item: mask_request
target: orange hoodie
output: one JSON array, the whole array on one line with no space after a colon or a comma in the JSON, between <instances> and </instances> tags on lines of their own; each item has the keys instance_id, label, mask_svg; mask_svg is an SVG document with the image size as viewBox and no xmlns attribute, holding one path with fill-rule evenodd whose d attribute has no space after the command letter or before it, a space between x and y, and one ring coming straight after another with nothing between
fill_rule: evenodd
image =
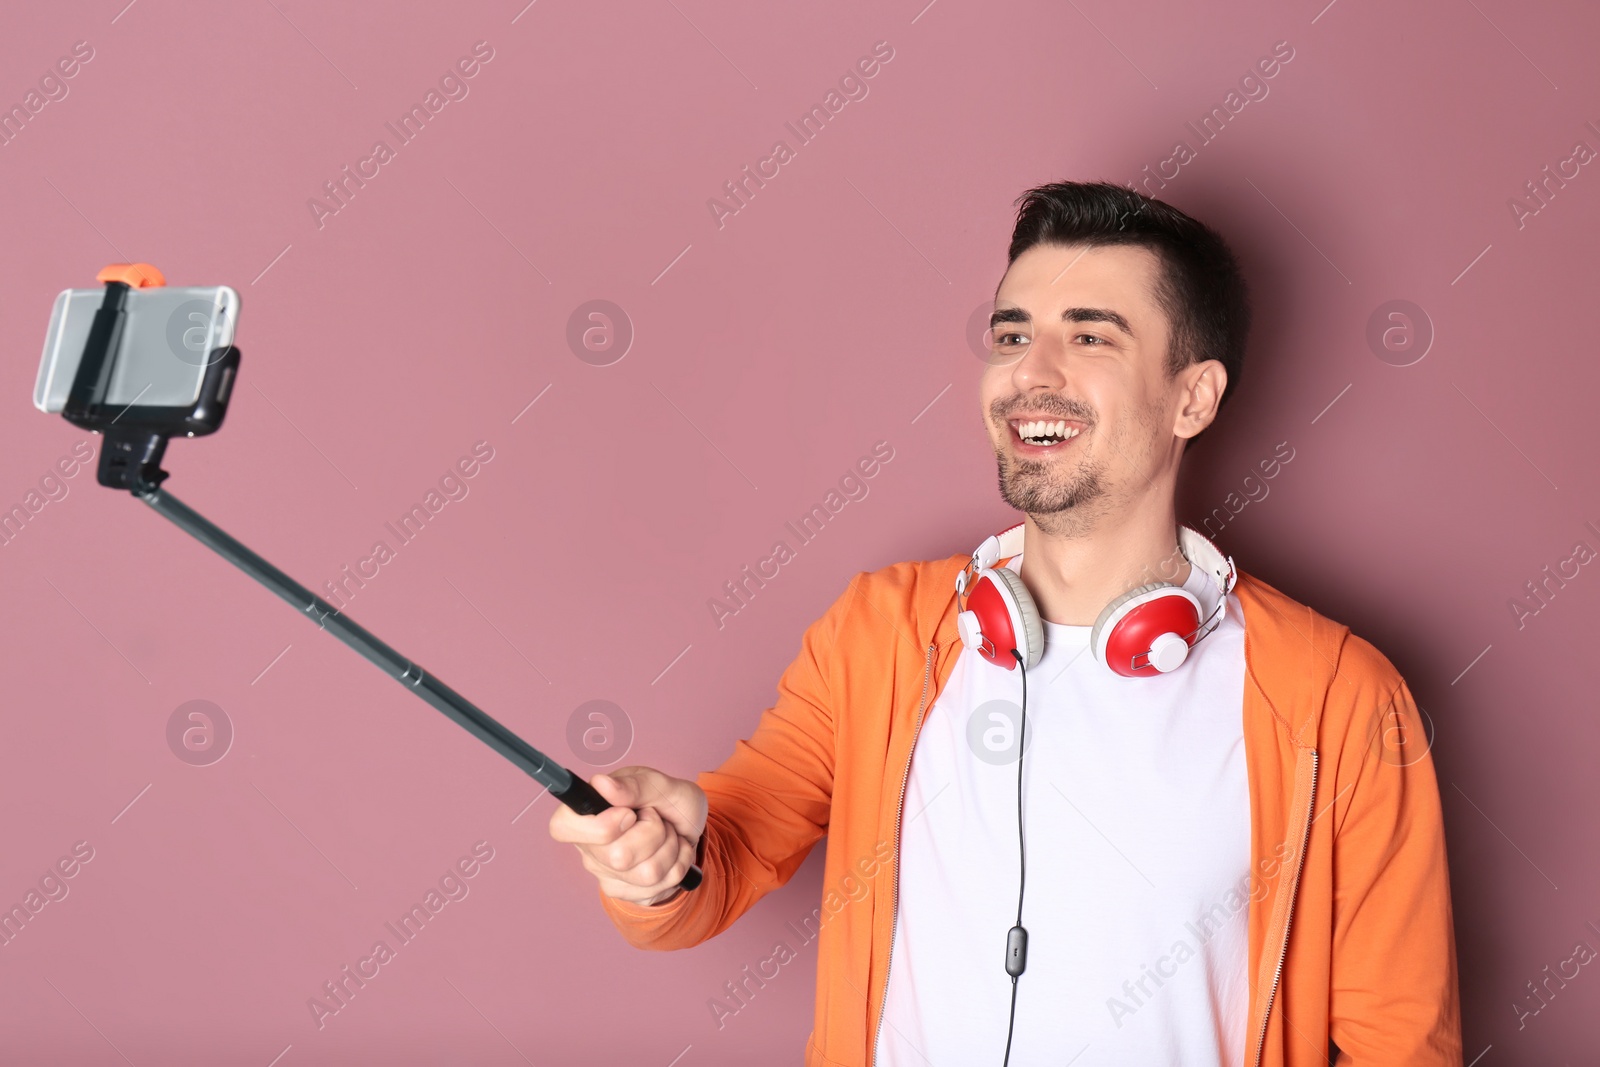
<instances>
[{"instance_id":1,"label":"orange hoodie","mask_svg":"<svg viewBox=\"0 0 1600 1067\"><path fill-rule=\"evenodd\" d=\"M1241 570L1235 590L1245 617L1244 735L1250 796L1252 876L1248 920L1248 1067L1326 1067L1334 1043L1339 1067L1462 1064L1456 960L1439 792L1416 704L1399 672L1370 643ZM906 563L856 575L824 615L805 630L799 655L780 677L777 702L720 767L696 778L709 802L700 851L704 884L652 908L599 896L624 938L640 948L674 949L694 946L726 929L765 894L785 884L821 837L827 836L818 954L815 1025L805 1051L806 1067L865 1067L873 1063L898 902L897 855L905 786L917 732L962 650L956 627L955 578L970 556Z\"/></svg>"}]
</instances>

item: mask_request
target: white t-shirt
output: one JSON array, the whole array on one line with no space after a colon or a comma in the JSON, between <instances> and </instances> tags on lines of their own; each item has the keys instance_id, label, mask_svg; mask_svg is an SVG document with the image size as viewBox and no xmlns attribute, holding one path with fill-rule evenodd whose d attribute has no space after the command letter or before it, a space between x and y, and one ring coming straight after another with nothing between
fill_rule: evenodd
<instances>
[{"instance_id":1,"label":"white t-shirt","mask_svg":"<svg viewBox=\"0 0 1600 1067\"><path fill-rule=\"evenodd\" d=\"M1233 1067L1243 1061L1246 1041L1250 813L1243 734L1244 628L1238 598L1230 594L1224 616L1177 670L1157 677L1123 678L1095 660L1087 645L1091 627L1045 623L1046 651L1028 675L1023 790L1027 884L1021 920L1029 935L1026 969L1018 981L1011 1067L1124 1067L1129 1064ZM878 1067L965 1067L1002 1062L1013 983L1004 968L1007 930L1016 922L1019 868L1016 743L1022 680L1020 668L1008 671L964 648L927 716L915 746L902 816L898 910L876 1061ZM1194 565L1185 584L1210 615L1219 597L1212 579ZM1006 564L1019 572L1020 554Z\"/></svg>"}]
</instances>

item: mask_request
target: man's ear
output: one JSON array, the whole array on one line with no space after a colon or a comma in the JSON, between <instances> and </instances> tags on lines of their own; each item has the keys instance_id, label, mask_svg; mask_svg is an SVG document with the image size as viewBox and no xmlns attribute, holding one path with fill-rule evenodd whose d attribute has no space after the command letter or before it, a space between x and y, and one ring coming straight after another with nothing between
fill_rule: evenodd
<instances>
[{"instance_id":1,"label":"man's ear","mask_svg":"<svg viewBox=\"0 0 1600 1067\"><path fill-rule=\"evenodd\" d=\"M1227 382L1227 372L1219 360L1206 360L1186 367L1178 374L1182 385L1182 397L1173 428L1174 435L1186 439L1196 436L1214 420Z\"/></svg>"}]
</instances>

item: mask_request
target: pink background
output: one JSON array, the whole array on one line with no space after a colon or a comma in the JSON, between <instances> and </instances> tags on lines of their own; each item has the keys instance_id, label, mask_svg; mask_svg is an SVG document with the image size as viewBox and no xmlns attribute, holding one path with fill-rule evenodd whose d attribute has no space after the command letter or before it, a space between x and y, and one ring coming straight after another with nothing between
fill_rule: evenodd
<instances>
[{"instance_id":1,"label":"pink background","mask_svg":"<svg viewBox=\"0 0 1600 1067\"><path fill-rule=\"evenodd\" d=\"M241 379L224 433L168 449L171 490L309 586L337 577L480 440L495 457L351 602L350 614L569 766L598 769L567 742L568 719L585 700L615 701L635 731L626 759L692 778L748 735L809 623L859 570L962 551L1013 517L996 495L965 329L1000 277L1017 193L1050 179L1135 180L1282 39L1295 57L1159 195L1222 230L1243 258L1260 312L1240 390L1188 463L1180 514L1198 523L1285 441L1296 456L1218 537L1243 567L1368 637L1396 663L1432 720L1451 859L1469 1063L1545 1063L1591 1051L1600 978L1590 966L1518 1029L1526 983L1600 938L1594 640L1600 569L1588 565L1520 629L1507 603L1600 526L1592 416L1599 379L1592 319L1600 175L1588 165L1520 228L1507 202L1581 140L1600 148L1599 13L1582 3L1029 3L542 3L189 5L109 0L19 7L0 36L0 103L16 103L81 39L94 56L0 153L7 253L0 257L0 506L13 507L87 434L30 406L50 300L123 258L156 263L173 284L231 284L243 294ZM142 505L97 487L90 466L0 550L5 716L0 758L0 903L9 909L79 840L95 855L0 955L0 1061L87 1064L796 1064L812 1021L815 943L719 1031L706 1002L818 905L821 853L728 932L687 953L639 953L612 931L572 850L547 838L551 801L514 768ZM480 840L495 850L469 888L319 1030L306 1003ZM869 488L720 630L706 604L881 439L895 450ZM880 40L894 52L855 100L720 229L705 203L776 140ZM319 228L306 204L481 39L495 54L420 134ZM1368 316L1395 298L1421 305L1437 335L1422 361L1395 367L1367 346ZM636 334L620 362L591 366L567 347L568 316L594 298L619 304ZM190 699L219 705L236 734L223 759L194 767L168 750L167 720Z\"/></svg>"}]
</instances>

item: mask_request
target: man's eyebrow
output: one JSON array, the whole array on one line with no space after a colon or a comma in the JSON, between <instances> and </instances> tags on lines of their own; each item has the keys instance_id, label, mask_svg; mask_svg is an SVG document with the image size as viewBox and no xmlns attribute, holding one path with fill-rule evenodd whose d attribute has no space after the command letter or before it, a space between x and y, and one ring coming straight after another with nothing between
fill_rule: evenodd
<instances>
[{"instance_id":1,"label":"man's eyebrow","mask_svg":"<svg viewBox=\"0 0 1600 1067\"><path fill-rule=\"evenodd\" d=\"M1114 326L1130 338L1136 337L1125 317L1116 311L1102 308L1074 307L1065 310L1062 315L1063 322L1105 322ZM1002 323L1031 323L1031 316L1024 309L1016 307L997 308L991 315L990 324L991 328Z\"/></svg>"},{"instance_id":2,"label":"man's eyebrow","mask_svg":"<svg viewBox=\"0 0 1600 1067\"><path fill-rule=\"evenodd\" d=\"M1105 322L1114 326L1131 339L1135 336L1125 317L1114 310L1099 308L1086 308L1076 307L1067 309L1063 313L1063 321L1080 322Z\"/></svg>"}]
</instances>

